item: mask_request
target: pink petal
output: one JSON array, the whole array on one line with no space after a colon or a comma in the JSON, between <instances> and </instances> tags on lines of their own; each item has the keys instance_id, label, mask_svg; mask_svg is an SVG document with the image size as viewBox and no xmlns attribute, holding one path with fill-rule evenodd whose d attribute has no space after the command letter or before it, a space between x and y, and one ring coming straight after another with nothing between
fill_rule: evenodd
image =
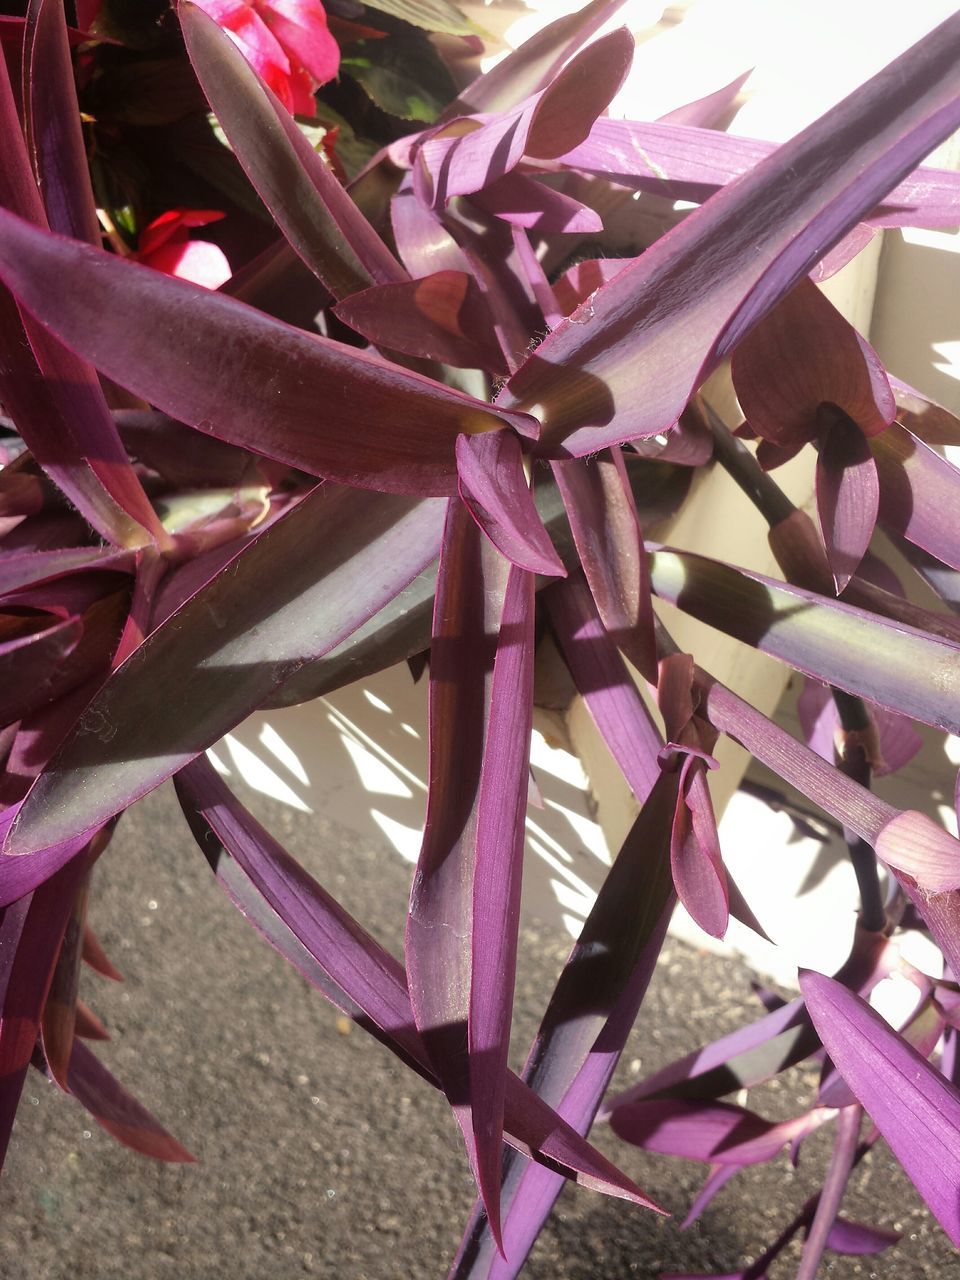
<instances>
[{"instance_id":1,"label":"pink petal","mask_svg":"<svg viewBox=\"0 0 960 1280\"><path fill-rule=\"evenodd\" d=\"M305 69L321 84L335 78L339 69L340 49L328 29L326 14L320 0L258 0L257 8L263 19L290 57L292 64L298 64Z\"/></svg>"},{"instance_id":2,"label":"pink petal","mask_svg":"<svg viewBox=\"0 0 960 1280\"><path fill-rule=\"evenodd\" d=\"M171 240L153 252L140 258L142 263L167 274L213 289L219 288L232 274L228 259L217 245L201 240Z\"/></svg>"}]
</instances>

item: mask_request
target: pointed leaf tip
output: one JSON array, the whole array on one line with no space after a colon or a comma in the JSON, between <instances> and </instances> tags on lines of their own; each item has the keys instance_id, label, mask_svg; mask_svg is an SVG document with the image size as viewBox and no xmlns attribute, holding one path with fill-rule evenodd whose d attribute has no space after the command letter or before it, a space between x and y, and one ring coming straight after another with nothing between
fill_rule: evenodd
<instances>
[{"instance_id":1,"label":"pointed leaf tip","mask_svg":"<svg viewBox=\"0 0 960 1280\"><path fill-rule=\"evenodd\" d=\"M836 981L813 971L800 971L800 985L810 1017L838 1071L866 1110L955 1246L960 1246L960 1093L861 998Z\"/></svg>"},{"instance_id":2,"label":"pointed leaf tip","mask_svg":"<svg viewBox=\"0 0 960 1280\"><path fill-rule=\"evenodd\" d=\"M518 437L511 431L486 432L476 437L462 436L457 440L456 451L460 496L479 526L502 554L519 568L549 576L566 577L566 570L551 542L538 513L524 471L522 450Z\"/></svg>"}]
</instances>

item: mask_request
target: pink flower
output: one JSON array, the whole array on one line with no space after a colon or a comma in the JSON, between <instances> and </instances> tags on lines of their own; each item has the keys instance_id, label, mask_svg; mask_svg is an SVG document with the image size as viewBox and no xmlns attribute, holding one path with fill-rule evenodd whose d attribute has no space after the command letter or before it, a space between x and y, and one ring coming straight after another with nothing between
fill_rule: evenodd
<instances>
[{"instance_id":1,"label":"pink flower","mask_svg":"<svg viewBox=\"0 0 960 1280\"><path fill-rule=\"evenodd\" d=\"M340 57L339 47L328 29L326 13L320 0L196 0L197 4L229 34L264 81L291 112L313 117L315 110L313 94L318 86L334 78L338 72Z\"/></svg>"},{"instance_id":2,"label":"pink flower","mask_svg":"<svg viewBox=\"0 0 960 1280\"><path fill-rule=\"evenodd\" d=\"M207 241L189 239L189 228L203 226L222 219L225 215L221 211L205 210L175 209L166 212L150 223L140 234L138 251L132 256L139 262L163 272L215 290L232 275L228 259L218 246Z\"/></svg>"}]
</instances>

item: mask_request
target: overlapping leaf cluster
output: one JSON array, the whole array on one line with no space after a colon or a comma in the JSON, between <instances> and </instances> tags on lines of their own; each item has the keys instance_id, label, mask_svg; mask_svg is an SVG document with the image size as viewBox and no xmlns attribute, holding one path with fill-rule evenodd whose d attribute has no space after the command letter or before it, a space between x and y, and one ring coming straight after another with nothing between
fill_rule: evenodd
<instances>
[{"instance_id":1,"label":"overlapping leaf cluster","mask_svg":"<svg viewBox=\"0 0 960 1280\"><path fill-rule=\"evenodd\" d=\"M712 1166L697 1213L736 1171L834 1123L835 1151L822 1191L744 1275L758 1278L797 1231L808 1232L800 1274L813 1277L825 1248L874 1253L890 1236L838 1215L849 1171L879 1135L885 1137L954 1242L960 1242L960 1094L957 1089L960 844L926 817L894 809L870 791L870 775L908 760L917 744L910 719L960 733L956 472L934 448L960 437L959 423L897 381L815 286L885 226L957 224L960 180L919 163L959 122L960 19L954 17L792 141L777 149L713 131L740 82L658 123L613 122L602 115L628 71L634 42L625 29L592 39L619 4L601 0L554 24L462 93L425 131L389 143L346 188L228 36L190 0L177 10L195 84L282 237L214 292L161 274L102 246L74 87L69 35L59 0L32 0L18 33L23 92L0 65L0 389L6 462L0 474L0 640L3 776L0 782L0 1137L5 1145L31 1060L130 1146L167 1160L190 1157L106 1071L86 1042L105 1033L78 994L80 962L113 973L84 919L90 871L124 809L171 776L202 853L238 908L314 986L449 1098L480 1192L451 1276L515 1276L566 1178L656 1209L585 1137L601 1107L622 1139ZM852 956L835 978L806 974L800 1001L769 1003L760 1021L603 1103L678 896L708 932L723 935L731 912L751 924L750 885L733 885L725 869L706 781L719 735L732 736L844 826L864 896ZM305 700L429 649L430 793L402 960L384 951L240 805L202 753L253 709ZM542 618L638 803L638 814L552 993L521 1078L508 1067L538 618ZM712 462L729 468L767 519L783 581L644 541L652 523L687 499L689 476ZM653 612L655 595L806 674L805 744L791 738L675 647ZM825 1065L815 1106L780 1125L720 1099L817 1053ZM663 232L630 261L589 256L607 209L634 196ZM942 598L943 612L918 608L868 550L878 522ZM804 447L817 448L817 526L787 501L768 471ZM897 1033L862 998L894 971L916 983L916 1010ZM746 421L732 437L698 389L728 357ZM948 962L943 980L913 971L899 953L896 927L927 929ZM877 858L890 870L891 893L878 896ZM679 197L699 205L679 222L669 211ZM637 683L646 681L661 710L653 717ZM312 298L317 325L298 318Z\"/></svg>"}]
</instances>

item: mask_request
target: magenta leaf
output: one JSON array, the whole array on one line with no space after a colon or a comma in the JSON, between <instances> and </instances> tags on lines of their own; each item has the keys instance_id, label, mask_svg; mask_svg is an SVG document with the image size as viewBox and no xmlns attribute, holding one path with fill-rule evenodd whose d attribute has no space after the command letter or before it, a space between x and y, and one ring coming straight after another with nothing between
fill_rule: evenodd
<instances>
[{"instance_id":1,"label":"magenta leaf","mask_svg":"<svg viewBox=\"0 0 960 1280\"><path fill-rule=\"evenodd\" d=\"M868 442L857 424L844 413L830 414L832 419L822 440L817 465L816 489L819 520L828 558L838 593L843 591L858 568L871 540L879 507L880 489L876 464Z\"/></svg>"},{"instance_id":2,"label":"magenta leaf","mask_svg":"<svg viewBox=\"0 0 960 1280\"><path fill-rule=\"evenodd\" d=\"M510 381L499 402L534 412L543 424L541 451L551 456L581 456L622 440L665 432L676 421L697 384L797 282L826 253L943 138L960 124L960 100L955 89L955 66L960 46L960 17L954 16L738 181L723 189L647 250L580 310L550 334ZM651 380L649 369L667 371Z\"/></svg>"},{"instance_id":3,"label":"magenta leaf","mask_svg":"<svg viewBox=\"0 0 960 1280\"><path fill-rule=\"evenodd\" d=\"M960 1093L860 998L832 979L809 971L801 974L801 987L809 1013L835 1065L879 1129L912 1181L955 1245L960 1245Z\"/></svg>"},{"instance_id":4,"label":"magenta leaf","mask_svg":"<svg viewBox=\"0 0 960 1280\"><path fill-rule=\"evenodd\" d=\"M36 854L95 827L172 774L258 706L304 664L340 643L421 572L437 554L444 504L383 495L358 503L352 490L324 484L248 543L219 572L158 627L106 682L26 800L7 848L15 854ZM0 858L0 898L10 902L48 874L40 856Z\"/></svg>"},{"instance_id":5,"label":"magenta leaf","mask_svg":"<svg viewBox=\"0 0 960 1280\"><path fill-rule=\"evenodd\" d=\"M373 285L404 281L406 274L318 153L311 146L284 106L259 76L224 29L195 4L180 3L178 11L188 52L205 94L244 169L292 248L339 300Z\"/></svg>"},{"instance_id":6,"label":"magenta leaf","mask_svg":"<svg viewBox=\"0 0 960 1280\"><path fill-rule=\"evenodd\" d=\"M0 275L38 319L108 375L179 420L224 439L308 471L369 488L424 494L450 493L455 482L454 443L459 433L487 430L509 423L528 435L533 425L525 415L502 415L481 402L367 353L289 326L228 297L30 227L9 215L0 214ZM198 359L198 331L216 343L217 360ZM144 345L139 334L139 318L146 312L152 316L152 342ZM72 283L68 291L58 286L66 275Z\"/></svg>"},{"instance_id":7,"label":"magenta leaf","mask_svg":"<svg viewBox=\"0 0 960 1280\"><path fill-rule=\"evenodd\" d=\"M487 432L481 437L460 436L456 448L460 496L479 526L502 554L514 564L531 572L552 576L565 576L566 571L550 540L538 513L524 472L522 451L518 437L511 431Z\"/></svg>"}]
</instances>

